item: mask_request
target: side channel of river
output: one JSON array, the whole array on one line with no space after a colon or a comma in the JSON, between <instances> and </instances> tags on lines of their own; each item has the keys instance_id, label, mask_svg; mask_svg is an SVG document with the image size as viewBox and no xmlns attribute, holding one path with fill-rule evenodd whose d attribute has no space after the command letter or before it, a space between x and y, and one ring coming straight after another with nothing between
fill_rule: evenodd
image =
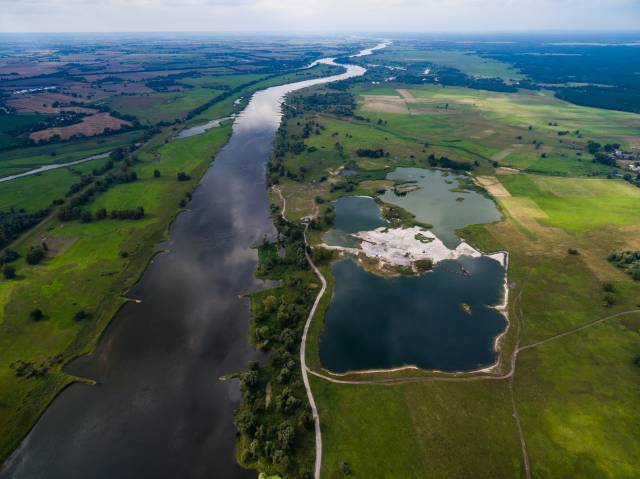
<instances>
[{"instance_id":1,"label":"side channel of river","mask_svg":"<svg viewBox=\"0 0 640 479\"><path fill-rule=\"evenodd\" d=\"M249 302L238 295L262 286L253 276L257 260L253 247L265 233L273 233L265 182L265 165L271 152L275 132L280 123L283 95L301 88L362 75L366 69L348 64L344 74L269 88L256 93L234 123L233 134L203 178L185 213L178 216L171 228L169 241L161 246L169 252L156 257L139 282L127 295L142 302L125 306L111 323L95 353L72 364L70 371L96 379L98 386L72 385L56 399L3 468L0 478L84 478L249 478L257 475L238 467L234 458L235 434L231 413L241 399L237 381L218 381L221 375L243 369L256 354L248 342Z\"/></svg>"}]
</instances>

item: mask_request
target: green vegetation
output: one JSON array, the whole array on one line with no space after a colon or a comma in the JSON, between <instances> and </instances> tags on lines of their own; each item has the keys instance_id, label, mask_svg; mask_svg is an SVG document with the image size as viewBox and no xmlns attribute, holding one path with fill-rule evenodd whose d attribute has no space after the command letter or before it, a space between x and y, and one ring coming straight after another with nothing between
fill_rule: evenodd
<instances>
[{"instance_id":1,"label":"green vegetation","mask_svg":"<svg viewBox=\"0 0 640 479\"><path fill-rule=\"evenodd\" d=\"M187 113L220 94L223 90L199 87L177 92L165 93L151 93L142 95L113 97L107 103L110 108L123 115L130 115L136 117L144 124L155 124L161 122L171 122L184 117Z\"/></svg>"},{"instance_id":2,"label":"green vegetation","mask_svg":"<svg viewBox=\"0 0 640 479\"><path fill-rule=\"evenodd\" d=\"M251 294L251 318L250 329L253 342L258 349L271 352L269 361L260 365L252 363L248 371L239 375L243 394L243 405L235 412L235 423L239 433L238 456L243 466L287 477L312 477L313 463L313 419L306 401L306 392L302 382L298 352L303 326L319 285L305 258L304 252L303 229L282 219L274 207L274 220L279 233L279 243L264 242L259 248L259 265L257 276L264 279L279 280L279 286ZM282 257L277 254L280 247L285 251Z\"/></svg>"},{"instance_id":3,"label":"green vegetation","mask_svg":"<svg viewBox=\"0 0 640 479\"><path fill-rule=\"evenodd\" d=\"M432 380L396 384L341 385L312 376L312 388L319 411L323 438L323 477L345 477L345 471L361 477L523 477L524 463L512 407L512 397L519 415L534 477L547 475L629 477L640 465L631 450L640 440L640 417L632 403L637 374L639 314L628 314L537 346L535 343L617 313L639 309L640 286L606 259L612 251L637 251L639 189L624 181L606 178L620 171L614 166L595 162L591 142L632 144L638 118L628 114L578 107L560 102L546 92L490 93L462 88L410 87L411 100L405 93L407 112L375 111L387 108L360 95L397 95L394 88L356 85L349 90L358 98L357 109L335 113L294 96L277 139L269 176L286 200L288 219L317 215L310 225L310 243L319 243L322 232L331 226L334 213L328 201L344 194L373 194L395 185L385 177L396 166L430 166L429 156L440 166L438 157L470 165L472 175L494 175L499 165L513 166L512 155L526 171L543 171L549 174L526 174L512 168L496 178L496 200L506 219L496 224L466 227L460 234L484 251L507 250L510 254L510 329L501 343L502 357L495 374L508 374L515 342L532 347L518 353L512 389L508 375L501 379L439 381L443 374L421 371L352 375L342 378L360 381L410 377ZM334 254L314 249L313 256L329 285L311 324L307 346L309 367L324 374L317 352L323 316L330 303L333 280L329 266ZM309 97L331 89L300 93ZM394 217L383 203L384 216ZM280 202L277 192L271 201ZM607 445L598 445L605 436Z\"/></svg>"},{"instance_id":4,"label":"green vegetation","mask_svg":"<svg viewBox=\"0 0 640 479\"><path fill-rule=\"evenodd\" d=\"M608 260L619 268L625 270L635 280L640 280L640 251L621 251L612 253L608 256Z\"/></svg>"},{"instance_id":5,"label":"green vegetation","mask_svg":"<svg viewBox=\"0 0 640 479\"><path fill-rule=\"evenodd\" d=\"M419 47L402 45L393 45L376 53L376 61L391 61L399 63L420 61L440 66L456 69L472 77L479 78L501 78L505 80L519 80L525 78L517 69L507 63L491 58L485 58L470 51L463 51L432 49L424 49Z\"/></svg>"},{"instance_id":6,"label":"green vegetation","mask_svg":"<svg viewBox=\"0 0 640 479\"><path fill-rule=\"evenodd\" d=\"M144 207L145 218L137 220L105 220L85 224L77 220L62 222L54 215L11 245L21 257L11 263L16 269L16 279L0 281L0 297L4 306L0 312L0 401L4 406L0 411L0 429L7 432L0 443L0 457L5 457L12 450L48 404L63 387L76 379L63 372L60 367L72 358L91 350L103 330L125 299L121 295L142 273L157 244L162 240L182 198L193 189L210 162L212 156L225 142L230 132L230 126L224 126L184 140L169 143L150 150L142 149L128 168L137 174L138 181L115 185L89 201L85 208L95 213L101 209L124 210L140 205ZM40 365L37 377L17 375L19 364ZM169 173L177 174L178 169L187 173L193 179L178 183ZM168 175L155 179L152 173L155 168L161 168ZM77 316L80 309L86 313L86 318L79 322ZM40 310L42 317L33 318L34 307ZM42 176L61 174L56 171Z\"/></svg>"},{"instance_id":7,"label":"green vegetation","mask_svg":"<svg viewBox=\"0 0 640 479\"><path fill-rule=\"evenodd\" d=\"M0 114L0 150L22 144L20 140L24 140L28 134L21 134L27 131L31 127L36 125L42 121L47 119L47 116L39 114L32 114L12 115Z\"/></svg>"},{"instance_id":8,"label":"green vegetation","mask_svg":"<svg viewBox=\"0 0 640 479\"><path fill-rule=\"evenodd\" d=\"M23 172L37 168L41 166L56 163L66 163L107 152L119 147L130 144L142 138L143 134L139 131L132 131L108 136L73 140L66 142L20 148L3 152L0 156L0 176L6 176ZM9 184L3 183L2 191Z\"/></svg>"}]
</instances>

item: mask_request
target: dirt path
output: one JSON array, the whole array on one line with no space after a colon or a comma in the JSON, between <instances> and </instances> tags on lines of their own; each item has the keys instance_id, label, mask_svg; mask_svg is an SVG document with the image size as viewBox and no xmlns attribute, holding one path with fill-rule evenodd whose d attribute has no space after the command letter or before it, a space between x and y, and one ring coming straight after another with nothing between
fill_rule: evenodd
<instances>
[{"instance_id":1,"label":"dirt path","mask_svg":"<svg viewBox=\"0 0 640 479\"><path fill-rule=\"evenodd\" d=\"M402 96L405 101L410 102L416 102L418 101L412 94L409 90L405 89L397 89L396 91Z\"/></svg>"},{"instance_id":2,"label":"dirt path","mask_svg":"<svg viewBox=\"0 0 640 479\"><path fill-rule=\"evenodd\" d=\"M312 370L308 370L309 373L315 376L337 384L359 385L357 384L374 385L376 384L385 385L403 384L417 382L472 382L486 380L502 380L511 378L514 374L515 370L515 363L520 352L569 335L606 321L612 319L626 315L640 313L640 309L635 309L621 312L594 321L585 325L532 344L515 349L512 355L512 365L509 372L501 375L495 375L489 374L459 377L454 375L450 377L444 376L423 376L392 378L374 379L352 380L338 379Z\"/></svg>"},{"instance_id":3,"label":"dirt path","mask_svg":"<svg viewBox=\"0 0 640 479\"><path fill-rule=\"evenodd\" d=\"M498 198L511 197L511 195L509 192L495 176L478 176L474 178L478 184L484 188L493 196Z\"/></svg>"},{"instance_id":4,"label":"dirt path","mask_svg":"<svg viewBox=\"0 0 640 479\"><path fill-rule=\"evenodd\" d=\"M313 262L308 252L309 245L306 236L306 229L304 235L306 259L321 282L321 288L312 306L304 326L300 347L300 360L302 377L314 421L316 454L315 458L314 479L320 479L321 474L322 454L322 441L320 425L320 419L311 388L308 376L309 369L306 364L306 346L309 327L319 304L326 290L327 284L326 280L319 270ZM286 221L285 213L286 211L286 200L277 186L272 187L282 201L281 217ZM317 209L314 215L317 215Z\"/></svg>"},{"instance_id":5,"label":"dirt path","mask_svg":"<svg viewBox=\"0 0 640 479\"><path fill-rule=\"evenodd\" d=\"M317 296L311 309L304 327L300 350L300 360L303 380L311 408L314 420L315 432L316 452L314 476L315 479L320 479L322 455L322 442L320 426L320 419L310 385L307 373L309 369L306 364L306 344L309 327L317 309L318 305L326 290L327 284L324 277L311 259L307 251L308 245L305 232L304 238L306 247L305 250L305 255L313 270L320 280L322 284L321 290Z\"/></svg>"},{"instance_id":6,"label":"dirt path","mask_svg":"<svg viewBox=\"0 0 640 479\"><path fill-rule=\"evenodd\" d=\"M491 160L499 162L503 160L509 155L514 152L514 148L510 147L509 147L502 150L491 157Z\"/></svg>"}]
</instances>

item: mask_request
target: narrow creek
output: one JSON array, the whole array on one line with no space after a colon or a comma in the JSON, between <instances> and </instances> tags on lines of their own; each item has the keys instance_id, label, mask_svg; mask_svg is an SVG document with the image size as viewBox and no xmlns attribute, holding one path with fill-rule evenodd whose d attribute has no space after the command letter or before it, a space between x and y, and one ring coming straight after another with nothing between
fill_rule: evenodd
<instances>
[{"instance_id":1,"label":"narrow creek","mask_svg":"<svg viewBox=\"0 0 640 479\"><path fill-rule=\"evenodd\" d=\"M255 251L250 248L266 233L274 233L265 183L265 165L271 153L274 136L281 119L281 107L285 94L306 87L362 75L366 69L348 64L344 74L273 87L257 92L234 123L232 137L206 172L185 213L178 216L170 231L170 240L160 246L168 252L157 257L127 296L141 301L124 307L111 323L94 354L77 361L68 368L75 373L97 379L97 386L74 384L63 392L50 406L3 468L1 478L163 478L249 478L257 475L238 466L234 457L235 439L232 412L241 399L237 381L219 381L219 376L243 369L256 354L248 342L249 301L239 295L262 286L254 277L257 260ZM332 64L331 58L319 63Z\"/></svg>"}]
</instances>

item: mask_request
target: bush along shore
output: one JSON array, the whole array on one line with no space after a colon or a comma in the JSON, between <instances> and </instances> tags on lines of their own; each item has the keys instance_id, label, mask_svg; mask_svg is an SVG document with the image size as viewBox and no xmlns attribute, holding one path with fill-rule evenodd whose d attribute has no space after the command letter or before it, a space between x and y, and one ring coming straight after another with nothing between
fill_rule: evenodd
<instances>
[{"instance_id":1,"label":"bush along shore","mask_svg":"<svg viewBox=\"0 0 640 479\"><path fill-rule=\"evenodd\" d=\"M256 274L258 278L279 281L277 286L250 294L251 306L250 335L253 343L259 350L270 353L263 363L251 363L246 371L237 375L240 381L243 397L242 405L235 411L234 420L238 435L238 461L245 467L285 477L313 478L314 424L302 380L298 351L305 320L320 286L305 257L304 229L301 225L293 224L283 219L277 206L272 205L273 218L278 234L275 243L265 239L258 248L259 263Z\"/></svg>"}]
</instances>

